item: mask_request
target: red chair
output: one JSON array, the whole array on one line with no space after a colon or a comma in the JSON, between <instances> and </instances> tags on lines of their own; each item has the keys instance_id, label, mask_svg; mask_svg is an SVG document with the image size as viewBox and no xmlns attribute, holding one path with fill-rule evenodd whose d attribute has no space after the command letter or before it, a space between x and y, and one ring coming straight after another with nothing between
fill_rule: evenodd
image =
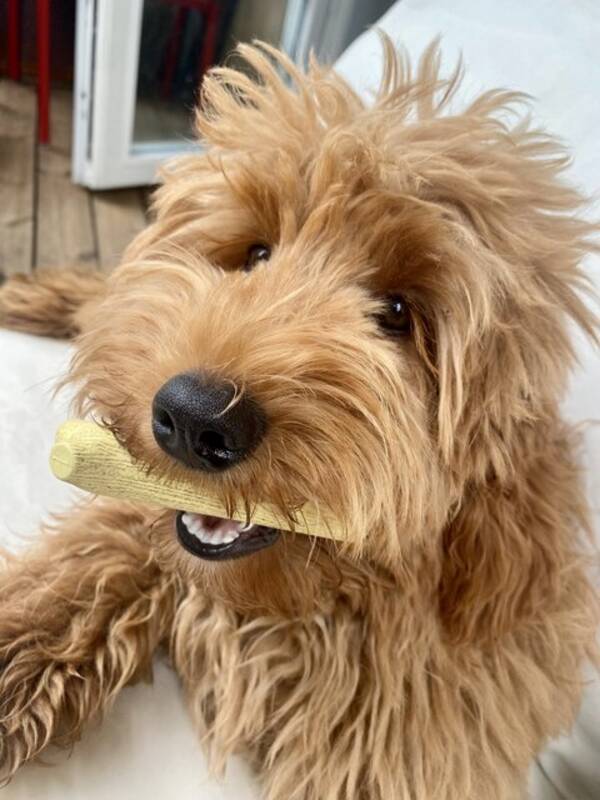
<instances>
[{"instance_id":1,"label":"red chair","mask_svg":"<svg viewBox=\"0 0 600 800\"><path fill-rule=\"evenodd\" d=\"M47 143L49 139L50 105L50 0L36 0L36 30L38 63L37 74L38 118L38 138L41 143ZM21 74L20 34L21 25L20 12L21 0L8 0L8 76L14 80L20 80Z\"/></svg>"}]
</instances>

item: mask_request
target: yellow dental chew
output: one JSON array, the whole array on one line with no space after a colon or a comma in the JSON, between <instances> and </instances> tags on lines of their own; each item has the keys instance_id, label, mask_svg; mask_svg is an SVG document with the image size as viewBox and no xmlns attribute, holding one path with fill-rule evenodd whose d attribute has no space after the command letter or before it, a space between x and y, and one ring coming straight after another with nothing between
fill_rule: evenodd
<instances>
[{"instance_id":1,"label":"yellow dental chew","mask_svg":"<svg viewBox=\"0 0 600 800\"><path fill-rule=\"evenodd\" d=\"M98 495L141 502L163 507L205 514L223 518L232 517L240 521L246 521L245 513L234 511L231 515L217 497L204 493L200 495L194 483L186 480L166 481L146 473L140 465L134 462L126 449L122 447L110 431L91 422L79 420L65 422L58 430L50 458L50 466L56 477L80 488ZM339 524L322 514L314 507L306 505L296 515L295 532L335 539L345 539L344 534ZM290 531L290 522L278 516L269 506L260 505L253 510L252 523Z\"/></svg>"}]
</instances>

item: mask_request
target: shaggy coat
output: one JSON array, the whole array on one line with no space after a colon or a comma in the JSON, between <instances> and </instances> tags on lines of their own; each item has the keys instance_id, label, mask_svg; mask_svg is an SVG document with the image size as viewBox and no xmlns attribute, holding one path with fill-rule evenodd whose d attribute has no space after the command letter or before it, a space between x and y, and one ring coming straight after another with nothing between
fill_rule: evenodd
<instances>
[{"instance_id":1,"label":"shaggy coat","mask_svg":"<svg viewBox=\"0 0 600 800\"><path fill-rule=\"evenodd\" d=\"M181 371L210 370L256 398L268 416L269 432L252 457L224 474L195 476L232 506L268 502L290 517L307 500L335 513L348 533L343 543L286 533L270 548L236 561L211 564L186 553L174 536L174 513L97 498L54 521L33 551L8 559L0 578L0 759L6 778L50 743L70 744L88 720L107 710L120 688L150 672L154 651L164 645L188 693L190 709L214 768L221 771L230 753L243 751L261 776L265 800L512 800L524 796L527 766L548 738L569 728L579 701L583 663L595 658L598 599L586 572L583 541L590 526L570 427L560 419L559 404L574 357L568 327L573 323L593 338L595 319L579 297L586 284L580 265L595 229L580 216L585 200L560 177L569 160L553 140L516 112L524 98L505 91L489 91L463 109L455 107L460 68L449 80L440 80L437 48L428 48L415 73L387 40L381 91L368 107L336 74L313 63L304 75L284 56L265 45L240 48L244 69L214 68L203 84L196 126L206 148L169 164L153 200L153 222L133 242L111 277L58 270L8 281L0 291L0 320L8 327L53 336L78 335L69 379L77 388L76 408L109 426L135 457L163 476L195 475L160 451L151 432L151 399L164 382ZM381 324L389 297L402 297L410 315L409 330L391 331ZM269 245L272 256L249 272L240 269L255 242Z\"/></svg>"}]
</instances>

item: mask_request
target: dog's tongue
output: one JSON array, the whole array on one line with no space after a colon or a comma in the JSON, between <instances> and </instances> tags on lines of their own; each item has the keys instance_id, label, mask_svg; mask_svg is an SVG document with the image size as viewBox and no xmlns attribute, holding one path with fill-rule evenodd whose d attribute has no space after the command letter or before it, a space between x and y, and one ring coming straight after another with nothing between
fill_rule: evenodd
<instances>
[{"instance_id":1,"label":"dog's tongue","mask_svg":"<svg viewBox=\"0 0 600 800\"><path fill-rule=\"evenodd\" d=\"M252 530L255 526L232 520L201 514L186 512L182 514L181 519L189 533L195 536L205 544L216 545L231 543L239 537L241 533L248 532Z\"/></svg>"}]
</instances>

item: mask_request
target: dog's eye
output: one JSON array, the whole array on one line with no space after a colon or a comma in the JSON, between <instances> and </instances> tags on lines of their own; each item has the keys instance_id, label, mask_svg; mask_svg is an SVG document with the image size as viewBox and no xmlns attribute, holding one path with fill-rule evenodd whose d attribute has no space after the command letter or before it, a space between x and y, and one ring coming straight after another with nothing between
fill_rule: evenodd
<instances>
[{"instance_id":1,"label":"dog's eye","mask_svg":"<svg viewBox=\"0 0 600 800\"><path fill-rule=\"evenodd\" d=\"M261 243L257 243L249 247L243 269L246 271L250 271L258 262L270 259L271 251L269 247Z\"/></svg>"},{"instance_id":2,"label":"dog's eye","mask_svg":"<svg viewBox=\"0 0 600 800\"><path fill-rule=\"evenodd\" d=\"M404 299L398 295L391 295L386 298L384 307L377 317L378 324L387 332L394 334L403 334L409 332L411 325L411 318L408 306Z\"/></svg>"}]
</instances>

